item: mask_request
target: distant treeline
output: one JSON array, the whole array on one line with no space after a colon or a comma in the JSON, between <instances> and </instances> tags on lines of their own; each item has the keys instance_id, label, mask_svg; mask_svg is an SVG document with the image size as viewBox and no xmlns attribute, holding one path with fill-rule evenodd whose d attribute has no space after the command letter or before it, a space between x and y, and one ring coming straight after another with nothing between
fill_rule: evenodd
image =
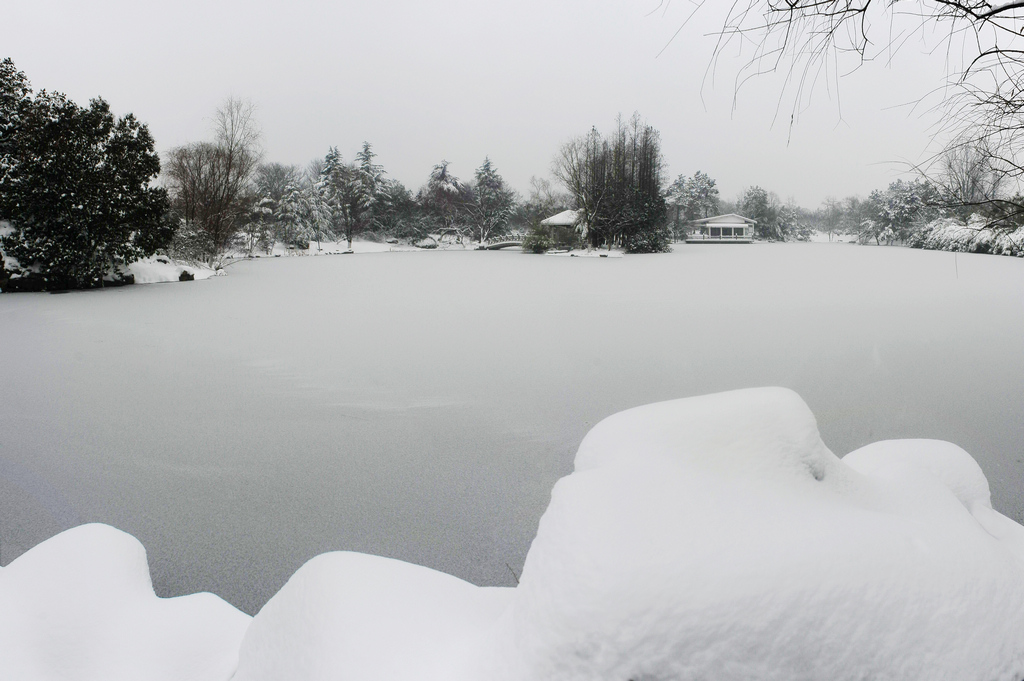
<instances>
[{"instance_id":1,"label":"distant treeline","mask_svg":"<svg viewBox=\"0 0 1024 681\"><path fill-rule=\"evenodd\" d=\"M368 142L347 162L335 146L303 168L264 161L252 103L230 98L215 112L213 138L173 148L161 162L147 127L130 115L117 119L101 98L82 108L59 93L34 92L8 57L0 65L0 288L15 280L37 289L80 288L117 283L126 264L162 250L176 257L217 265L227 254L268 252L277 244L301 249L325 240L396 239L424 245L441 241L484 242L514 233L527 251L542 252L550 248L619 247L634 253L666 251L689 230L694 220L734 211L756 221L754 235L761 240L806 240L813 231L850 234L875 243L1020 254L1023 197L1004 197L1001 184L1008 178L989 162L984 148L951 149L933 176L895 182L865 198L827 199L815 211L802 208L757 185L746 189L734 203L721 199L714 179L700 171L667 184L659 132L635 114L627 120L619 117L610 135L594 129L565 143L554 156L553 171L562 188L533 177L528 195L519 195L505 181L487 156L467 182L453 175L447 161L439 161L415 193L387 173ZM572 221L554 226L541 224L547 217L571 209Z\"/></svg>"}]
</instances>

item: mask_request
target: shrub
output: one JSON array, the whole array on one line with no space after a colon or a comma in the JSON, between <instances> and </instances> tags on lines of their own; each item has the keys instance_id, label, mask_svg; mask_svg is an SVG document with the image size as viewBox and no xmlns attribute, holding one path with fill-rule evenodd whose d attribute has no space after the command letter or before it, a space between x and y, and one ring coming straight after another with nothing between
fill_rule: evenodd
<instances>
[{"instance_id":1,"label":"shrub","mask_svg":"<svg viewBox=\"0 0 1024 681\"><path fill-rule=\"evenodd\" d=\"M662 253L671 251L672 235L671 230L666 225L661 227L632 233L628 233L623 236L623 245L626 253Z\"/></svg>"}]
</instances>

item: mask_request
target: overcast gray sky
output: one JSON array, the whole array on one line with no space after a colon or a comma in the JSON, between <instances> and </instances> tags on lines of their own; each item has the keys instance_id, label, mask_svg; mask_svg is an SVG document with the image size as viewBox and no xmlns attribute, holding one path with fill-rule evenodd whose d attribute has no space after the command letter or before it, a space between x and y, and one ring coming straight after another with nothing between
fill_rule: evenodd
<instances>
[{"instance_id":1,"label":"overcast gray sky","mask_svg":"<svg viewBox=\"0 0 1024 681\"><path fill-rule=\"evenodd\" d=\"M821 87L790 133L788 104L773 125L781 80L770 76L742 88L734 111L734 77L747 59L731 50L719 60L715 85L702 85L714 45L713 32L730 2L717 0L669 42L689 14L691 4L678 1L656 12L657 0L459 0L368 2L193 0L153 3L142 0L1 0L0 56L11 56L35 87L62 91L80 103L102 95L118 114L132 112L149 126L160 150L209 137L211 112L230 94L256 102L268 161L303 164L335 145L350 160L364 139L372 142L385 169L415 192L436 162L448 158L456 174L467 179L487 154L511 185L525 193L531 176L548 176L553 155L565 140L594 126L608 131L617 114L637 111L661 132L670 177L702 170L716 178L726 199L755 183L813 209L826 196L864 195L896 178L901 168L890 161L920 161L927 147L930 119L899 105L918 99L942 83L942 56L926 56L915 44L903 49L890 67L878 60L840 81L839 92Z\"/></svg>"}]
</instances>

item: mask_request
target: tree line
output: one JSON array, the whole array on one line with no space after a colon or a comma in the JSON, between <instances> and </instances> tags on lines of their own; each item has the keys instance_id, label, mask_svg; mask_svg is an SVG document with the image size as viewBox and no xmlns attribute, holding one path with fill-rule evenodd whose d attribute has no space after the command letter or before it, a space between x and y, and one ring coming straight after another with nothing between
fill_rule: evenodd
<instances>
[{"instance_id":1,"label":"tree line","mask_svg":"<svg viewBox=\"0 0 1024 681\"><path fill-rule=\"evenodd\" d=\"M346 161L336 146L328 149L323 158L314 159L305 168L263 161L251 104L230 98L216 114L215 141L191 143L170 151L165 171L172 218L178 227L170 249L179 255L212 263L235 247L249 254L271 250L275 243L304 249L324 241L344 240L351 249L353 239L366 235L421 240L430 235L447 235L458 241L485 241L515 224L520 201L487 157L468 183L453 175L446 160L435 165L423 186L414 194L396 179L388 177L370 143L366 141L351 161Z\"/></svg>"},{"instance_id":2,"label":"tree line","mask_svg":"<svg viewBox=\"0 0 1024 681\"><path fill-rule=\"evenodd\" d=\"M270 252L276 244L302 249L327 241L367 238L409 241L428 248L442 240L484 242L513 232L523 239L524 250L540 252L553 248L618 247L634 253L667 251L698 219L735 211L755 220L755 237L765 240L807 239L812 231L855 234L863 241L942 247L944 237L927 226L939 218L984 229L1011 233L1024 223L1024 198L1009 191L1015 184L984 141L954 146L913 181L899 180L862 198L828 199L817 210L807 210L759 186L748 187L736 201L721 199L715 180L702 171L667 182L659 132L638 115L618 119L608 135L594 129L565 143L554 156L552 173L562 186L534 177L526 198L513 191L487 156L467 182L457 177L442 159L415 193L387 174L369 141L347 162L336 146L303 167L264 161L253 104L230 98L215 113L212 139L186 144L168 151L162 164L148 129L130 114L117 119L101 98L82 108L59 93L33 92L24 74L7 58L0 65L0 285L9 289L12 281L39 289L82 288L122 283L126 264L157 252L216 266L228 253ZM544 226L543 218L572 208L576 219L569 225ZM957 232L957 248L984 250L990 242L966 239Z\"/></svg>"}]
</instances>

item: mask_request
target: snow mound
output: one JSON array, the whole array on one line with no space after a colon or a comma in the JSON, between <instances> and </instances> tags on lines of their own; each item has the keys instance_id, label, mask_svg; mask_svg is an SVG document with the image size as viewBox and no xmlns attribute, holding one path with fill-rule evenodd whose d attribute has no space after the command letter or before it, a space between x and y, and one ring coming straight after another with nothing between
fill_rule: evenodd
<instances>
[{"instance_id":1,"label":"snow mound","mask_svg":"<svg viewBox=\"0 0 1024 681\"><path fill-rule=\"evenodd\" d=\"M888 442L840 461L821 443L813 416L797 395L785 389L756 389L667 402L625 411L598 424L581 444L574 473L558 482L531 548L513 602L477 655L473 677L495 679L902 679L1013 680L1024 674L1024 555L1020 551L1023 528L987 506L987 484L969 455L946 443Z\"/></svg>"},{"instance_id":2,"label":"snow mound","mask_svg":"<svg viewBox=\"0 0 1024 681\"><path fill-rule=\"evenodd\" d=\"M145 551L135 538L105 525L93 524L74 528L41 543L0 571L0 678L22 681L186 681L226 681L235 669L239 645L251 618L210 593L165 599L157 598L152 589Z\"/></svg>"},{"instance_id":3,"label":"snow mound","mask_svg":"<svg viewBox=\"0 0 1024 681\"><path fill-rule=\"evenodd\" d=\"M448 679L482 631L489 627L506 607L513 589L481 588L440 572L395 560L356 553L338 552L320 555L303 565L257 615L243 641L236 681L295 679L314 681L342 678L365 679Z\"/></svg>"}]
</instances>

